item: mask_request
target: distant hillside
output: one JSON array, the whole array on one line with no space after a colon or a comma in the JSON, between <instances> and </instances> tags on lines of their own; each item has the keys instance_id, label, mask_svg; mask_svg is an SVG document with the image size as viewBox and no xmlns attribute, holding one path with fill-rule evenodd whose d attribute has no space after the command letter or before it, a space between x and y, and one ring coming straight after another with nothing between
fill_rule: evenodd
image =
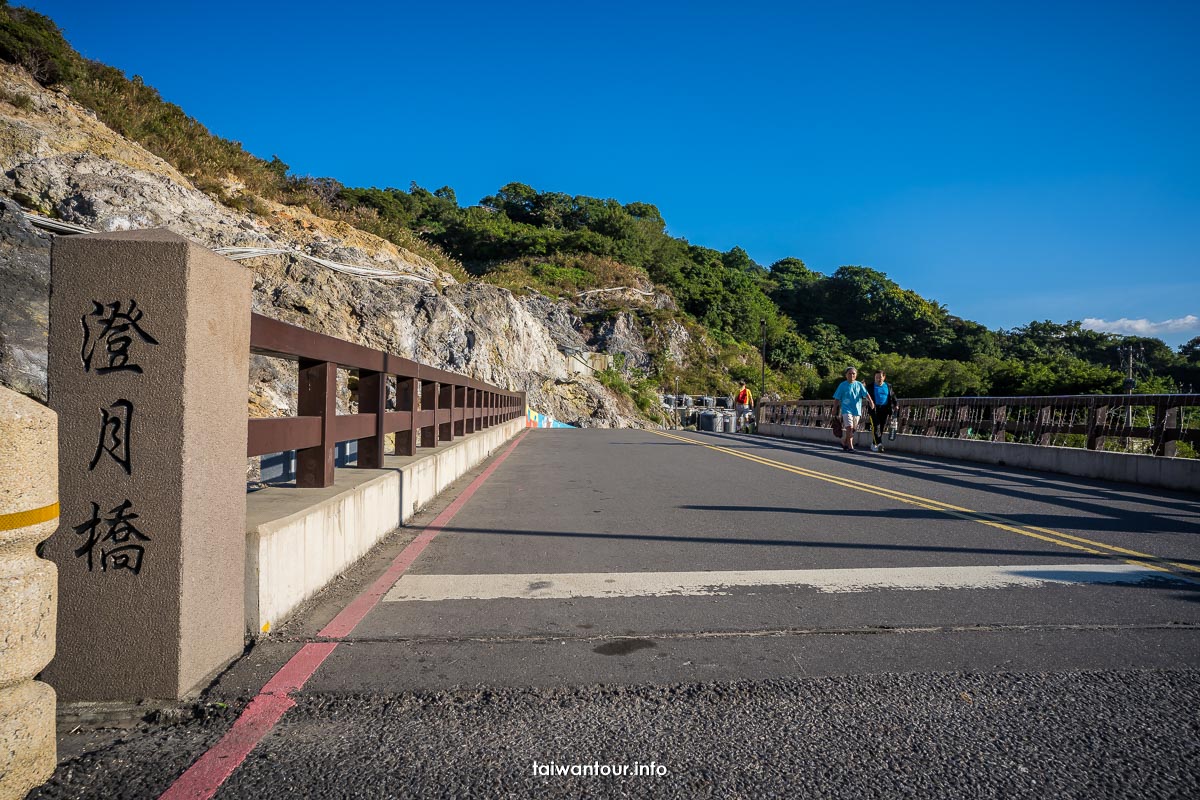
<instances>
[{"instance_id":1,"label":"distant hillside","mask_svg":"<svg viewBox=\"0 0 1200 800\"><path fill-rule=\"evenodd\" d=\"M953 315L938 302L905 289L876 269L846 265L828 277L808 269L799 258L787 258L767 266L757 264L738 246L724 253L671 236L655 205L541 191L521 183L509 183L473 205L462 206L453 189L346 187L334 179L296 176L278 156L268 161L249 154L240 144L217 137L138 78L79 56L50 19L30 10L0 5L0 59L22 66L43 86L61 86L110 128L161 157L212 198L232 210L268 213L277 204L355 227L401 247L463 281L482 280L521 295L540 295L569 306L586 345L627 355L607 383L653 417L653 389L680 380L691 391L727 391L738 378L758 382L757 350L766 332L769 388L786 396L825 395L847 364L886 368L906 396L1112 392L1122 387L1118 345L1141 344L1138 391L1165 391L1200 383L1200 338L1174 352L1158 339L1134 339L1084 330L1078 322L1037 322L1009 331L995 331ZM587 295L592 289L634 289ZM623 353L620 343L637 340Z\"/></svg>"}]
</instances>

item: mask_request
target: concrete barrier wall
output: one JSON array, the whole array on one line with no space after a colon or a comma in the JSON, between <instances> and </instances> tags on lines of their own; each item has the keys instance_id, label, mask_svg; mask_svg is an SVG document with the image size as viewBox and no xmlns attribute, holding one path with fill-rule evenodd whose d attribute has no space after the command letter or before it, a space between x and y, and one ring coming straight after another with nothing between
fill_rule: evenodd
<instances>
[{"instance_id":1,"label":"concrete barrier wall","mask_svg":"<svg viewBox=\"0 0 1200 800\"><path fill-rule=\"evenodd\" d=\"M321 489L302 489L280 486L253 491L247 498L246 629L253 636L265 635L401 524L407 521L449 486L488 457L525 428L525 419L520 417L409 457L385 457L385 469L338 469L333 487Z\"/></svg>"},{"instance_id":2,"label":"concrete barrier wall","mask_svg":"<svg viewBox=\"0 0 1200 800\"><path fill-rule=\"evenodd\" d=\"M1200 492L1200 464L1197 460L1014 443L1004 443L909 435L901 435L893 442L886 442L887 450L971 461L1128 483L1156 488ZM759 435L836 444L829 429L766 423L759 425ZM856 447L868 448L872 439L869 432L861 431L856 434Z\"/></svg>"}]
</instances>

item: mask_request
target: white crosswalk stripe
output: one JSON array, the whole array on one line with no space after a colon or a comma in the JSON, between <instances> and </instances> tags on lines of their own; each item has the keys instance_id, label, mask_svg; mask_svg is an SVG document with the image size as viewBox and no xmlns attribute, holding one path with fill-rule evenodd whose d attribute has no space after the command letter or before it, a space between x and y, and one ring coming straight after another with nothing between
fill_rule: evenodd
<instances>
[{"instance_id":1,"label":"white crosswalk stripe","mask_svg":"<svg viewBox=\"0 0 1200 800\"><path fill-rule=\"evenodd\" d=\"M734 571L443 575L405 574L384 596L383 602L464 600L602 598L721 595L745 587L806 587L827 593L896 590L992 589L1081 584L1136 584L1153 580L1187 581L1161 571L1129 564L1029 564L1025 565Z\"/></svg>"}]
</instances>

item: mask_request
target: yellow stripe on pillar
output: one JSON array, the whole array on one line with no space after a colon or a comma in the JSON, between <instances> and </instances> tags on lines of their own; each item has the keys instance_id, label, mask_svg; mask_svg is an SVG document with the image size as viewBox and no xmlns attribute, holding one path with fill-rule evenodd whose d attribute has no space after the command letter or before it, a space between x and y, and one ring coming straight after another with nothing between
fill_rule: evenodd
<instances>
[{"instance_id":1,"label":"yellow stripe on pillar","mask_svg":"<svg viewBox=\"0 0 1200 800\"><path fill-rule=\"evenodd\" d=\"M55 519L59 516L59 503L57 502L42 507L30 510L7 514L0 514L0 531L17 529L35 525Z\"/></svg>"}]
</instances>

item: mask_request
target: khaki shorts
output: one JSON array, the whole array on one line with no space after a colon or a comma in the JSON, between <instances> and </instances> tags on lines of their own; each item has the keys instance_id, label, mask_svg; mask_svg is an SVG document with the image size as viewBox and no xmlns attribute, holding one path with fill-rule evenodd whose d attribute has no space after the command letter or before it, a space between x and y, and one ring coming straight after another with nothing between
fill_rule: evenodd
<instances>
[{"instance_id":1,"label":"khaki shorts","mask_svg":"<svg viewBox=\"0 0 1200 800\"><path fill-rule=\"evenodd\" d=\"M856 431L860 420L860 416L847 413L841 414L841 420L844 428L843 434Z\"/></svg>"}]
</instances>

